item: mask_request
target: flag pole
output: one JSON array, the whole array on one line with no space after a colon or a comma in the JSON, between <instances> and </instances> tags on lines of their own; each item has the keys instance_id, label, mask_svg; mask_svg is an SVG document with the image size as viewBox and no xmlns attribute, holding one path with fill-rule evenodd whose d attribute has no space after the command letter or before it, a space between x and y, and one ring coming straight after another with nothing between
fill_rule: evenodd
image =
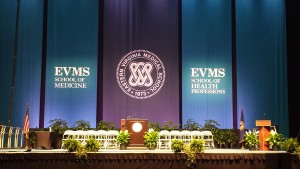
<instances>
[{"instance_id":1,"label":"flag pole","mask_svg":"<svg viewBox=\"0 0 300 169\"><path fill-rule=\"evenodd\" d=\"M244 135L245 133L245 125L244 116L243 109L241 109L240 125L239 131L240 129L240 133L239 140L240 138L239 142L241 145L241 149L245 149L244 145L245 141Z\"/></svg>"},{"instance_id":2,"label":"flag pole","mask_svg":"<svg viewBox=\"0 0 300 169\"><path fill-rule=\"evenodd\" d=\"M28 149L29 137L29 112L28 103L26 103L26 110L24 122L24 128L23 130L25 134L25 148Z\"/></svg>"},{"instance_id":3,"label":"flag pole","mask_svg":"<svg viewBox=\"0 0 300 169\"><path fill-rule=\"evenodd\" d=\"M16 25L15 35L14 48L13 64L12 75L11 91L10 100L10 109L8 115L8 126L11 126L11 119L13 108L13 104L14 88L15 81L16 67L16 60L18 41L19 22L20 5L20 0L18 0L17 3L17 8Z\"/></svg>"},{"instance_id":4,"label":"flag pole","mask_svg":"<svg viewBox=\"0 0 300 169\"><path fill-rule=\"evenodd\" d=\"M17 7L16 24L15 36L14 43L14 52L13 57L12 80L11 87L10 102L10 106L8 116L7 126L11 126L11 118L13 110L13 105L14 87L15 82L16 66L16 60L17 50L18 40L19 22L20 4L20 0L18 0L17 3ZM6 147L8 147L8 138L10 137L7 137Z\"/></svg>"}]
</instances>

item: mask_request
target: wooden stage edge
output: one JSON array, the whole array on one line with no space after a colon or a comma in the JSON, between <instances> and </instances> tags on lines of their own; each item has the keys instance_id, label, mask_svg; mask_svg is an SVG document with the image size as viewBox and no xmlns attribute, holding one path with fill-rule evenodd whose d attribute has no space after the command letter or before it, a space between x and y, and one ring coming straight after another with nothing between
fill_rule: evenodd
<instances>
[{"instance_id":1,"label":"wooden stage edge","mask_svg":"<svg viewBox=\"0 0 300 169\"><path fill-rule=\"evenodd\" d=\"M101 150L96 153L88 153L87 158L79 158L73 153L69 153L61 149L43 150L37 149L33 149L29 152L26 152L27 149L0 149L0 169L33 169L37 168L48 169L66 169L70 168L86 169L113 169L117 168L124 169L180 169L190 168L186 165L187 155L183 153L174 153L169 150ZM300 162L298 157L294 154L288 153L284 151L250 151L247 149L208 149L203 153L197 154L195 169L238 169L242 168L261 169L300 169Z\"/></svg>"}]
</instances>

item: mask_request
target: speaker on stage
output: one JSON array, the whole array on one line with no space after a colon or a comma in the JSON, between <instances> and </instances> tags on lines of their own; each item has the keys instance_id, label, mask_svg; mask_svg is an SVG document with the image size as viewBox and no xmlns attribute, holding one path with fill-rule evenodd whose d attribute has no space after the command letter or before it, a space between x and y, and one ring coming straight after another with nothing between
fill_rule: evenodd
<instances>
[{"instance_id":1,"label":"speaker on stage","mask_svg":"<svg viewBox=\"0 0 300 169\"><path fill-rule=\"evenodd\" d=\"M148 127L148 120L146 119L131 119L127 120L127 129L130 134L130 142L129 146L136 147L144 146L144 135L146 131L147 133Z\"/></svg>"}]
</instances>

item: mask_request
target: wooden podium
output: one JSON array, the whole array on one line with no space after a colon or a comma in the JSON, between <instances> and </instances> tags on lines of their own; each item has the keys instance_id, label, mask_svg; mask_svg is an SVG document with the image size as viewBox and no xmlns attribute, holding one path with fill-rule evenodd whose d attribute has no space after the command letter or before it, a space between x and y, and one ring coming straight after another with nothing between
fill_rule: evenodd
<instances>
[{"instance_id":1,"label":"wooden podium","mask_svg":"<svg viewBox=\"0 0 300 169\"><path fill-rule=\"evenodd\" d=\"M130 142L129 146L134 147L139 147L144 146L144 135L146 131L147 133L148 127L148 120L146 119L130 119L128 120L127 121L127 129L130 134Z\"/></svg>"},{"instance_id":2,"label":"wooden podium","mask_svg":"<svg viewBox=\"0 0 300 169\"><path fill-rule=\"evenodd\" d=\"M267 141L266 143L266 139L269 138L270 128L271 124L271 120L256 120L256 126L258 127L259 131L259 136L260 146L260 150L269 150L269 146Z\"/></svg>"}]
</instances>

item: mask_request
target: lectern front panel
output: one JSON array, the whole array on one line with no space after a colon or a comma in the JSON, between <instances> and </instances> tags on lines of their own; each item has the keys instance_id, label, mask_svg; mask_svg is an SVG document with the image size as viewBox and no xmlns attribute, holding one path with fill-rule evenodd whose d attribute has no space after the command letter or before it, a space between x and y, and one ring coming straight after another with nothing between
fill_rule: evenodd
<instances>
[{"instance_id":1,"label":"lectern front panel","mask_svg":"<svg viewBox=\"0 0 300 169\"><path fill-rule=\"evenodd\" d=\"M128 120L127 121L127 129L130 134L130 146L143 146L144 144L144 135L146 131L147 133L148 127L148 120L146 119L130 119Z\"/></svg>"}]
</instances>

